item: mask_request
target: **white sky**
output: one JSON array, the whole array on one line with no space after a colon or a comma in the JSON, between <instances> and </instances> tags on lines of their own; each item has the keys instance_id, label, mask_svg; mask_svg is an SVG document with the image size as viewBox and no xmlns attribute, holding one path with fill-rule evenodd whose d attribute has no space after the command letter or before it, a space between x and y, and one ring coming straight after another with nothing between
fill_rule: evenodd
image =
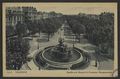
<instances>
[{"instance_id":1,"label":"white sky","mask_svg":"<svg viewBox=\"0 0 120 79\"><path fill-rule=\"evenodd\" d=\"M51 3L47 2L49 3L5 3L2 5L9 6L14 6L12 7L17 6L29 6L27 7L31 6L35 7L38 11L43 11L47 12L54 11L58 13L69 14L76 14L80 13L95 14L100 14L102 12L113 12L117 11L117 3Z\"/></svg>"}]
</instances>

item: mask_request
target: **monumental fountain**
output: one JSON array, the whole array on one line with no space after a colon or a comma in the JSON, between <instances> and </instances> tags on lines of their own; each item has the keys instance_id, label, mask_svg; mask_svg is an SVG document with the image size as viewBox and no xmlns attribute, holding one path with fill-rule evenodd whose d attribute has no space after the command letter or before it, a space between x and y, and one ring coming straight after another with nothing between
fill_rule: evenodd
<instances>
[{"instance_id":1,"label":"monumental fountain","mask_svg":"<svg viewBox=\"0 0 120 79\"><path fill-rule=\"evenodd\" d=\"M36 64L39 68L40 69L51 70L55 69L53 70L64 69L69 69L71 70L75 69L79 69L84 66L88 64L89 64L89 58L88 54L79 48L75 47L74 45L72 46L71 47L64 43L64 27L60 27L63 28L59 30L60 32L60 36L58 40L58 44L53 46L49 46L38 52L37 53L34 58L35 65Z\"/></svg>"},{"instance_id":2,"label":"monumental fountain","mask_svg":"<svg viewBox=\"0 0 120 79\"><path fill-rule=\"evenodd\" d=\"M56 69L79 69L80 67L84 67L83 66L88 64L89 62L89 58L85 52L78 48L74 47L69 47L65 44L64 43L64 39L60 38L59 39L59 43L55 46L51 46L47 47L41 51L36 54L34 60L35 64L41 69L51 70Z\"/></svg>"}]
</instances>

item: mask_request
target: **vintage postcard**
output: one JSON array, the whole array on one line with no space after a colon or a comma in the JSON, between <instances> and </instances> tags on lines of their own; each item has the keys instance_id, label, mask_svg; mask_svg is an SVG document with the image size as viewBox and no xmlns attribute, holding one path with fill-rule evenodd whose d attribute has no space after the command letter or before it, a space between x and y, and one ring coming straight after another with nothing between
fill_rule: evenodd
<instances>
[{"instance_id":1,"label":"vintage postcard","mask_svg":"<svg viewBox=\"0 0 120 79\"><path fill-rule=\"evenodd\" d=\"M2 28L3 38L3 76L6 77L116 77L118 70L118 43L117 26L118 28L117 21L117 3L80 3L82 2L76 3L63 3L65 2L59 3L50 3L40 2L38 3L3 3L3 24Z\"/></svg>"}]
</instances>

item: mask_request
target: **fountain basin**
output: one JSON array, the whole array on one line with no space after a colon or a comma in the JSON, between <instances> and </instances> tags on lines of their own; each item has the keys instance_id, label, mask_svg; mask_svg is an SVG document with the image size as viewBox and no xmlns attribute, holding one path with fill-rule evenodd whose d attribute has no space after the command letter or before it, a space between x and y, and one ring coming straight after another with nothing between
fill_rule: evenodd
<instances>
[{"instance_id":1,"label":"fountain basin","mask_svg":"<svg viewBox=\"0 0 120 79\"><path fill-rule=\"evenodd\" d=\"M47 47L43 50L37 53L34 60L37 65L38 66L47 70L48 69L52 69L50 68L55 69L74 69L82 66L88 63L89 63L89 59L83 51L78 48L76 48L74 47L73 51L74 51L68 61L63 61L57 60L51 56L49 51L56 46L50 46L48 47Z\"/></svg>"}]
</instances>

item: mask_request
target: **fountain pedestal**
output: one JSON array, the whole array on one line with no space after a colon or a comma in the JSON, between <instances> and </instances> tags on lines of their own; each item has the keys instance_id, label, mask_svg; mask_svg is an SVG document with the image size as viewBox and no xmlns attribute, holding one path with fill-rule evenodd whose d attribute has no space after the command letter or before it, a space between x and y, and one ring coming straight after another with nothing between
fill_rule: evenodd
<instances>
[{"instance_id":1,"label":"fountain pedestal","mask_svg":"<svg viewBox=\"0 0 120 79\"><path fill-rule=\"evenodd\" d=\"M55 57L55 60L63 62L61 61L65 62L63 61L69 61L70 55L71 57L71 52L68 48L66 44L65 46L63 43L64 42L62 38L59 39L59 44L55 46L55 47L51 49L51 55L54 59Z\"/></svg>"}]
</instances>

